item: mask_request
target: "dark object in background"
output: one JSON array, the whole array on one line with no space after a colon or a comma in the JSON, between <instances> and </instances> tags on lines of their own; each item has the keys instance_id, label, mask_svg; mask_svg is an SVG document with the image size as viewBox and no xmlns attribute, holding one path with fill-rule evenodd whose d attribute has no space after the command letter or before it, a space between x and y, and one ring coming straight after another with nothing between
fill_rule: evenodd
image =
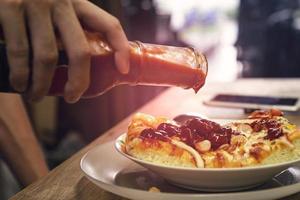
<instances>
[{"instance_id":1,"label":"dark object in background","mask_svg":"<svg viewBox=\"0 0 300 200\"><path fill-rule=\"evenodd\" d=\"M239 27L238 39L236 43L238 50L238 60L243 63L242 77L300 77L300 56L299 52L300 42L300 8L299 1L295 0L275 0L271 1L257 0L241 0L240 4L238 20L238 29Z\"/></svg>"},{"instance_id":2,"label":"dark object in background","mask_svg":"<svg viewBox=\"0 0 300 200\"><path fill-rule=\"evenodd\" d=\"M123 10L124 28L126 32L126 34L129 40L138 40L149 43L155 43L156 29L157 22L156 19L156 11L152 0L121 0L121 2Z\"/></svg>"}]
</instances>

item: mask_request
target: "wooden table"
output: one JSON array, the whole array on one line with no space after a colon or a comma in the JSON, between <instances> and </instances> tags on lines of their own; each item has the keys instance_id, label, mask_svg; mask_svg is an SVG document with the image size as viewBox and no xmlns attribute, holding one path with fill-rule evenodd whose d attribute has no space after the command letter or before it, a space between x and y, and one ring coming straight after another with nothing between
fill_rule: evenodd
<instances>
[{"instance_id":1,"label":"wooden table","mask_svg":"<svg viewBox=\"0 0 300 200\"><path fill-rule=\"evenodd\" d=\"M219 92L225 92L251 94L291 96L300 96L300 79L245 79L230 83L209 83L196 95L190 90L183 90L179 88L173 88L168 90L136 111L143 112L155 115L163 115L171 118L179 114L190 112L197 112L205 115L211 118L237 118L245 116L243 110L237 109L229 109L208 107L201 104L204 100ZM123 200L123 198L107 192L98 187L85 178L79 167L79 163L82 156L90 149L98 145L115 139L118 135L126 130L130 117L129 116L98 138L93 142L64 162L52 171L45 177L29 186L11 198L13 200L23 199L56 200L68 199L85 200ZM300 112L295 113L289 113L288 118L300 126ZM285 200L296 200L300 199L300 193L289 197L283 199Z\"/></svg>"}]
</instances>

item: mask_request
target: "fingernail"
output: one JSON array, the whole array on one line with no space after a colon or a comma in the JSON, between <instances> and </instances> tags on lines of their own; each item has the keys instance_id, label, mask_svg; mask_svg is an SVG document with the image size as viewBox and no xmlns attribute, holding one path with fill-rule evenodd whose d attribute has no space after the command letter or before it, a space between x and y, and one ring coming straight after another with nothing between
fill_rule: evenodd
<instances>
[{"instance_id":1,"label":"fingernail","mask_svg":"<svg viewBox=\"0 0 300 200\"><path fill-rule=\"evenodd\" d=\"M69 96L65 96L65 98L64 98L66 102L71 103L75 103L81 98L77 96L67 95Z\"/></svg>"},{"instance_id":2,"label":"fingernail","mask_svg":"<svg viewBox=\"0 0 300 200\"><path fill-rule=\"evenodd\" d=\"M125 60L124 56L123 58L121 54L117 53L115 55L115 61L119 72L123 74L128 74L130 70L130 65L129 58L126 58Z\"/></svg>"},{"instance_id":3,"label":"fingernail","mask_svg":"<svg viewBox=\"0 0 300 200\"><path fill-rule=\"evenodd\" d=\"M25 92L26 88L26 85L16 82L12 83L11 82L11 86L18 92Z\"/></svg>"},{"instance_id":4,"label":"fingernail","mask_svg":"<svg viewBox=\"0 0 300 200\"><path fill-rule=\"evenodd\" d=\"M130 70L129 61L127 61L125 69L125 74L128 74Z\"/></svg>"},{"instance_id":5,"label":"fingernail","mask_svg":"<svg viewBox=\"0 0 300 200\"><path fill-rule=\"evenodd\" d=\"M130 69L129 68L129 64L128 64L125 66L123 65L120 70L122 74L128 74Z\"/></svg>"}]
</instances>

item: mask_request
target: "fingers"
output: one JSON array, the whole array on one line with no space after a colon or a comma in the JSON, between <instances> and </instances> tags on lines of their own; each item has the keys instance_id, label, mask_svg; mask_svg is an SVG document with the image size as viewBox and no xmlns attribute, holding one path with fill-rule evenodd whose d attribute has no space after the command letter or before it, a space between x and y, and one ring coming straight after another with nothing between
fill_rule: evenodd
<instances>
[{"instance_id":1,"label":"fingers","mask_svg":"<svg viewBox=\"0 0 300 200\"><path fill-rule=\"evenodd\" d=\"M125 74L129 72L129 44L125 34L118 20L114 17L91 3L87 1L75 1L74 8L81 22L91 30L99 32L104 33L109 43L115 52L115 60L117 67L120 72Z\"/></svg>"},{"instance_id":2,"label":"fingers","mask_svg":"<svg viewBox=\"0 0 300 200\"><path fill-rule=\"evenodd\" d=\"M12 87L16 90L20 92L24 92L27 88L29 72L29 47L27 39L25 24L24 19L24 9L22 1L12 0L10 1L5 1L1 2L0 11L0 18L5 40L7 44L7 54L8 60L10 67L10 83Z\"/></svg>"},{"instance_id":3,"label":"fingers","mask_svg":"<svg viewBox=\"0 0 300 200\"><path fill-rule=\"evenodd\" d=\"M90 82L90 51L88 43L78 19L79 18L88 27L93 30L104 34L111 46L115 51L115 60L118 70L122 73L128 73L129 69L129 44L121 26L118 20L114 17L97 7L87 1L81 0L40 0L0 0L0 21L3 31L5 40L7 44L7 54L10 67L10 80L12 87L21 92L26 90L28 86L29 68L29 47L24 19L28 19L28 26L31 39L31 43L33 55L32 68L32 85L29 89L29 93L32 99L36 100L46 95L52 80L58 55L53 25L57 27L64 47L68 55L69 61L68 80L65 87L64 96L66 101L71 102L76 102L88 87Z\"/></svg>"},{"instance_id":4,"label":"fingers","mask_svg":"<svg viewBox=\"0 0 300 200\"><path fill-rule=\"evenodd\" d=\"M38 1L38 5L36 1L30 1L25 8L31 11L27 13L28 20L28 24L30 29L31 41L33 51L32 74L32 85L29 91L29 97L33 100L38 100L45 96L50 88L55 69L57 62L58 54L55 36L51 19L50 6L49 1Z\"/></svg>"},{"instance_id":5,"label":"fingers","mask_svg":"<svg viewBox=\"0 0 300 200\"><path fill-rule=\"evenodd\" d=\"M69 60L68 79L65 88L65 100L70 103L76 102L87 88L90 82L90 51L89 46L81 26L75 13L72 5L70 1L66 0L59 0L55 6L54 5L53 17L55 25L57 26L64 46L67 52Z\"/></svg>"}]
</instances>

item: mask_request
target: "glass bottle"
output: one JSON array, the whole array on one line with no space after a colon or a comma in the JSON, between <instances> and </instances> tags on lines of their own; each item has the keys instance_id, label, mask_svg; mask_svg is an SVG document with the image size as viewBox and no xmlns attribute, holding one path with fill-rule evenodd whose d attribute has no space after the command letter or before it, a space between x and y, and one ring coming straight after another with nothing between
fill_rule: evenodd
<instances>
[{"instance_id":1,"label":"glass bottle","mask_svg":"<svg viewBox=\"0 0 300 200\"><path fill-rule=\"evenodd\" d=\"M130 42L130 70L128 74L121 74L117 69L114 62L114 56L113 51L105 40L99 34L91 33L86 33L87 38L90 46L92 56L91 61L90 86L85 92L82 97L93 97L104 93L115 86L122 84L137 85L153 85L176 86L182 87L187 89L192 87L196 92L204 85L207 72L207 62L205 56L196 50L192 48L176 47L142 43L137 41ZM58 66L56 69L48 95L58 96L62 96L68 73L67 58L64 51L60 49L59 53ZM14 90L10 87L8 77L9 72L4 43L0 44L0 92L14 92Z\"/></svg>"}]
</instances>

